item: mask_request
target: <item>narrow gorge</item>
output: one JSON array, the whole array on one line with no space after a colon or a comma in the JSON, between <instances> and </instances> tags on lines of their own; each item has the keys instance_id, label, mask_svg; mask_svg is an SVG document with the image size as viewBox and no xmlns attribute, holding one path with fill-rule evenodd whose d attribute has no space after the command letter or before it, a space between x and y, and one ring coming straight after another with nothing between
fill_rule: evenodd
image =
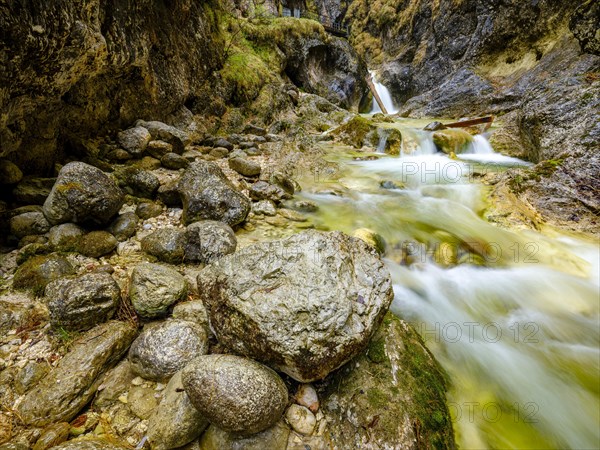
<instances>
[{"instance_id":1,"label":"narrow gorge","mask_svg":"<svg viewBox=\"0 0 600 450\"><path fill-rule=\"evenodd\" d=\"M75 1L6 0L0 8L0 450L445 449L583 449L600 448L600 7L596 1L517 0L207 0Z\"/></svg>"}]
</instances>

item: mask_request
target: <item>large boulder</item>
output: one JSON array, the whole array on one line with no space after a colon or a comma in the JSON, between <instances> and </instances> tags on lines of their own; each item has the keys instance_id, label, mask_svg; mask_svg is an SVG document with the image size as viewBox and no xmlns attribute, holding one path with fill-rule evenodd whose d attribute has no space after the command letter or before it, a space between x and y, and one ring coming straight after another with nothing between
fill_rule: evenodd
<instances>
[{"instance_id":1,"label":"large boulder","mask_svg":"<svg viewBox=\"0 0 600 450\"><path fill-rule=\"evenodd\" d=\"M26 424L40 427L55 422L72 420L77 414L94 396L101 382L101 375L119 361L135 337L137 331L131 325L123 322L112 321L96 327L84 334L74 343L70 352L58 362L57 366L34 388L27 393L18 407L19 418Z\"/></svg>"},{"instance_id":2,"label":"large boulder","mask_svg":"<svg viewBox=\"0 0 600 450\"><path fill-rule=\"evenodd\" d=\"M248 435L260 432L268 428L280 419L288 401L288 391L282 379L272 370L250 359L232 355L214 355L201 356L185 367L182 372L183 386L192 403L211 423L224 430Z\"/></svg>"},{"instance_id":3,"label":"large boulder","mask_svg":"<svg viewBox=\"0 0 600 450\"><path fill-rule=\"evenodd\" d=\"M393 298L392 284L389 273L375 250L362 241L339 232L326 233L308 230L285 240L261 243L241 249L233 255L226 256L203 270L197 278L201 298L207 307L212 327L219 341L239 353L264 362L303 382L321 379L356 355L362 350L381 321Z\"/></svg>"},{"instance_id":4,"label":"large boulder","mask_svg":"<svg viewBox=\"0 0 600 450\"><path fill-rule=\"evenodd\" d=\"M173 268L157 264L145 263L135 267L132 273L129 288L129 297L137 314L144 318L156 318L166 315L169 307L178 301L182 300L187 292L187 283L184 277Z\"/></svg>"},{"instance_id":5,"label":"large boulder","mask_svg":"<svg viewBox=\"0 0 600 450\"><path fill-rule=\"evenodd\" d=\"M445 399L446 381L444 372L412 327L389 312L369 344L367 351L360 355L319 385L320 410L327 424L323 434L326 442L325 448L370 448L379 449L390 448L419 449L423 448L454 449L455 445L451 419Z\"/></svg>"},{"instance_id":6,"label":"large boulder","mask_svg":"<svg viewBox=\"0 0 600 450\"><path fill-rule=\"evenodd\" d=\"M60 171L57 180L43 206L43 210L46 217L53 225L66 222L82 223L89 222L102 225L107 224L119 211L123 203L123 193L112 179L98 168L81 162L73 162L65 165Z\"/></svg>"},{"instance_id":7,"label":"large boulder","mask_svg":"<svg viewBox=\"0 0 600 450\"><path fill-rule=\"evenodd\" d=\"M250 200L237 190L214 162L198 161L188 167L179 181L179 189L183 204L183 222L187 224L206 219L224 222L231 226L238 224L244 221L250 210Z\"/></svg>"},{"instance_id":8,"label":"large boulder","mask_svg":"<svg viewBox=\"0 0 600 450\"><path fill-rule=\"evenodd\" d=\"M131 346L128 356L133 372L142 377L151 380L163 381L167 380L191 361L198 356L206 354L208 349L208 339L205 329L197 323L178 319L174 319L147 325Z\"/></svg>"},{"instance_id":9,"label":"large boulder","mask_svg":"<svg viewBox=\"0 0 600 450\"><path fill-rule=\"evenodd\" d=\"M92 273L73 278L64 278L51 282L46 286L45 293L50 314L50 321L53 326L69 330L84 331L111 318L115 312L121 297L121 291L115 280L107 273Z\"/></svg>"}]
</instances>

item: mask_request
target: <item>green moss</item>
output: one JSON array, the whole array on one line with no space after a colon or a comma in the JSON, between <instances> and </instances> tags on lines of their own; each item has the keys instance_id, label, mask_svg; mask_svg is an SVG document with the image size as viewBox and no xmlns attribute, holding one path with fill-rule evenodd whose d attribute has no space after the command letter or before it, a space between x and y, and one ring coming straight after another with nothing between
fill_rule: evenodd
<instances>
[{"instance_id":1,"label":"green moss","mask_svg":"<svg viewBox=\"0 0 600 450\"><path fill-rule=\"evenodd\" d=\"M356 148L360 148L367 143L367 138L370 132L372 132L375 128L369 120L361 116L356 115L349 121L332 132L333 136L338 136L343 142Z\"/></svg>"},{"instance_id":2,"label":"green moss","mask_svg":"<svg viewBox=\"0 0 600 450\"><path fill-rule=\"evenodd\" d=\"M384 392L379 389L374 387L375 388L368 389L366 393L368 401L372 407L377 409L384 408L388 404L389 400L388 396Z\"/></svg>"},{"instance_id":3,"label":"green moss","mask_svg":"<svg viewBox=\"0 0 600 450\"><path fill-rule=\"evenodd\" d=\"M373 339L369 344L367 355L369 359L373 362L377 363L381 363L387 361L387 357L385 351L385 341L382 339L377 340Z\"/></svg>"}]
</instances>

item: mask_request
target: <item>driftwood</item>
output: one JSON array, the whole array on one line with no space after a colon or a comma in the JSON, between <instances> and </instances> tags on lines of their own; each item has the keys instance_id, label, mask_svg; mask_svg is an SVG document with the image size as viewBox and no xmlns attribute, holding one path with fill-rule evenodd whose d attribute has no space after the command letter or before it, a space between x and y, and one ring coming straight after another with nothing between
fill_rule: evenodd
<instances>
[{"instance_id":1,"label":"driftwood","mask_svg":"<svg viewBox=\"0 0 600 450\"><path fill-rule=\"evenodd\" d=\"M387 115L388 113L382 101L377 92L373 83L370 75L365 76L365 80L374 97L376 101L383 113Z\"/></svg>"},{"instance_id":2,"label":"driftwood","mask_svg":"<svg viewBox=\"0 0 600 450\"><path fill-rule=\"evenodd\" d=\"M487 123L491 124L495 118L492 116L483 117L474 119L444 124L443 123L444 127L451 128L457 128L468 127L481 124Z\"/></svg>"}]
</instances>

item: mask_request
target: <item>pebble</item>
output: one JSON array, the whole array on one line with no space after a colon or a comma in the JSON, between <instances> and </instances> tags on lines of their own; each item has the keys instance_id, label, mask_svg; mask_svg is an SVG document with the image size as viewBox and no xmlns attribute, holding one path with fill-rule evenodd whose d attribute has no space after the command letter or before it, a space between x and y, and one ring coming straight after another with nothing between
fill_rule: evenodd
<instances>
[{"instance_id":1,"label":"pebble","mask_svg":"<svg viewBox=\"0 0 600 450\"><path fill-rule=\"evenodd\" d=\"M295 396L296 403L309 409L311 412L316 413L319 408L319 399L316 391L314 387L310 384L301 384Z\"/></svg>"},{"instance_id":2,"label":"pebble","mask_svg":"<svg viewBox=\"0 0 600 450\"><path fill-rule=\"evenodd\" d=\"M307 408L293 403L287 410L285 415L286 419L295 432L305 435L311 435L313 432L316 425L316 418L312 412Z\"/></svg>"}]
</instances>

